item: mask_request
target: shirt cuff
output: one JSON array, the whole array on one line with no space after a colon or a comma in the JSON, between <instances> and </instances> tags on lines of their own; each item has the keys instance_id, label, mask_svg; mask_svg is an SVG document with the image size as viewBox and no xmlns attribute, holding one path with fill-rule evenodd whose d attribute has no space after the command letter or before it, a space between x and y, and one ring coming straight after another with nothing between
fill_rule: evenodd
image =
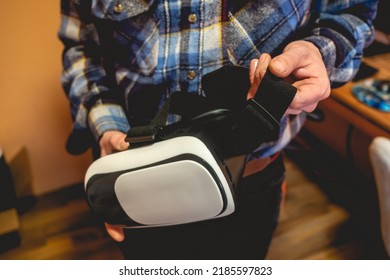
<instances>
[{"instance_id":1,"label":"shirt cuff","mask_svg":"<svg viewBox=\"0 0 390 280\"><path fill-rule=\"evenodd\" d=\"M127 133L130 128L127 118L123 109L120 105L112 104L99 104L91 108L88 117L89 126L92 133L97 141L100 139L104 132L112 130L123 131L121 132Z\"/></svg>"}]
</instances>

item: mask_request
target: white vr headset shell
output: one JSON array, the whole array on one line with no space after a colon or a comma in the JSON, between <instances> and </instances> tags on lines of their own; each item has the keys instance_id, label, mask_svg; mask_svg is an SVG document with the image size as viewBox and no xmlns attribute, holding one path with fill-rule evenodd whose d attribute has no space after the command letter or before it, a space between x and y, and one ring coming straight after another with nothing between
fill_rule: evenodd
<instances>
[{"instance_id":1,"label":"white vr headset shell","mask_svg":"<svg viewBox=\"0 0 390 280\"><path fill-rule=\"evenodd\" d=\"M212 153L202 141L194 137L188 136L181 136L135 149L132 149L103 157L95 161L89 168L85 177L85 187L88 201L92 209L104 216L109 221L120 226L139 227L170 225L187 223L226 216L234 212L235 208L234 187L234 181L228 167ZM112 206L107 197L116 197L125 215L121 214L123 223L114 220L118 217L107 217L105 202ZM109 195L102 195L102 192L114 192Z\"/></svg>"}]
</instances>

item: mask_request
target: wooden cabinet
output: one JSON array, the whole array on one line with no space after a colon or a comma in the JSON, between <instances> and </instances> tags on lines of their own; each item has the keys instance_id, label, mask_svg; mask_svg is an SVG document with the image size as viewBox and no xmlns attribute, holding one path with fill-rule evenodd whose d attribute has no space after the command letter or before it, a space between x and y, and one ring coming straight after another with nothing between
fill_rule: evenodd
<instances>
[{"instance_id":1,"label":"wooden cabinet","mask_svg":"<svg viewBox=\"0 0 390 280\"><path fill-rule=\"evenodd\" d=\"M344 159L347 160L361 171L365 175L369 177L373 176L368 154L368 148L372 140L377 136L384 136L390 138L390 133L345 106L333 98L329 98L319 104L318 109L322 115L322 120L319 121L307 120L304 128L317 138L328 146Z\"/></svg>"},{"instance_id":2,"label":"wooden cabinet","mask_svg":"<svg viewBox=\"0 0 390 280\"><path fill-rule=\"evenodd\" d=\"M318 121L307 120L304 128L342 157L350 162L364 174L369 177L373 177L373 175L368 153L368 148L372 140L377 136L382 136L390 138L390 113L387 113L379 111L359 102L352 94L351 88L355 83L351 82L339 88L333 90L330 98L320 102L317 111L321 117ZM369 58L363 60L368 64L377 68L380 72L369 78L390 79L390 54L387 54Z\"/></svg>"}]
</instances>

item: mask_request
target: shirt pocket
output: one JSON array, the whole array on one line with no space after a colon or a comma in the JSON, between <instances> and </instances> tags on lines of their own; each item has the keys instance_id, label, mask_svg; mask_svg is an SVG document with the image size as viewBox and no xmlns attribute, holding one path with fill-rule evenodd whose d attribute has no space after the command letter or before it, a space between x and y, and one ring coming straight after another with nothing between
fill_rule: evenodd
<instances>
[{"instance_id":1,"label":"shirt pocket","mask_svg":"<svg viewBox=\"0 0 390 280\"><path fill-rule=\"evenodd\" d=\"M92 14L97 18L104 21L109 21L112 27L111 54L114 58L116 65L120 68L122 67L142 75L150 76L157 67L158 56L159 34L158 24L154 17L153 0L139 1L133 0L125 1L94 0L92 7Z\"/></svg>"},{"instance_id":2,"label":"shirt pocket","mask_svg":"<svg viewBox=\"0 0 390 280\"><path fill-rule=\"evenodd\" d=\"M225 51L228 59L231 63L235 65L248 66L251 58L259 57L260 53L256 45L255 37L249 35L245 20L236 17L233 13L229 12L227 16L228 16L228 22L224 25L222 30L223 46Z\"/></svg>"},{"instance_id":3,"label":"shirt pocket","mask_svg":"<svg viewBox=\"0 0 390 280\"><path fill-rule=\"evenodd\" d=\"M101 19L108 19L116 21L121 21L148 11L152 6L155 0L142 0L144 1L136 0L92 0L92 13L97 17Z\"/></svg>"},{"instance_id":4,"label":"shirt pocket","mask_svg":"<svg viewBox=\"0 0 390 280\"><path fill-rule=\"evenodd\" d=\"M281 6L279 2L262 0L248 2L238 12L228 11L226 17L228 19L223 28L223 42L229 59L232 63L240 65L248 65L251 59L258 58L263 53L277 54L286 43L294 36L305 13L307 12L310 1L291 1L290 5L286 4Z\"/></svg>"}]
</instances>

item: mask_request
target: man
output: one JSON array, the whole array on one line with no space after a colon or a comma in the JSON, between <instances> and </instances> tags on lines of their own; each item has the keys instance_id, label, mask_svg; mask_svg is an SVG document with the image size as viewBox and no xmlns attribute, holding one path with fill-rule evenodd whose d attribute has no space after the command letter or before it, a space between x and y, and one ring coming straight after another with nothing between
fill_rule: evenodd
<instances>
[{"instance_id":1,"label":"man","mask_svg":"<svg viewBox=\"0 0 390 280\"><path fill-rule=\"evenodd\" d=\"M126 258L152 259L175 258L218 259L231 259L264 258L277 222L284 171L280 152L301 128L306 113L314 110L318 102L329 96L331 86L338 86L352 79L359 67L363 49L371 42L374 34L372 24L376 11L376 1L289 1L181 0L97 0L91 1L61 0L62 19L59 35L65 46L63 59L64 69L62 80L64 88L69 97L74 124L68 147L71 152L83 152L96 141L101 157L128 148L123 138L130 127L147 123L172 92L179 91L202 95L201 76L229 64L249 67L251 86L247 97L253 97L267 69L277 76L289 80L297 89L297 94L282 120L279 141L263 144L247 157L244 177L239 186L239 208L231 215L224 218L178 226L143 229L128 229L124 231L118 227L106 225L108 233L118 244ZM172 115L167 122L177 121Z\"/></svg>"}]
</instances>

